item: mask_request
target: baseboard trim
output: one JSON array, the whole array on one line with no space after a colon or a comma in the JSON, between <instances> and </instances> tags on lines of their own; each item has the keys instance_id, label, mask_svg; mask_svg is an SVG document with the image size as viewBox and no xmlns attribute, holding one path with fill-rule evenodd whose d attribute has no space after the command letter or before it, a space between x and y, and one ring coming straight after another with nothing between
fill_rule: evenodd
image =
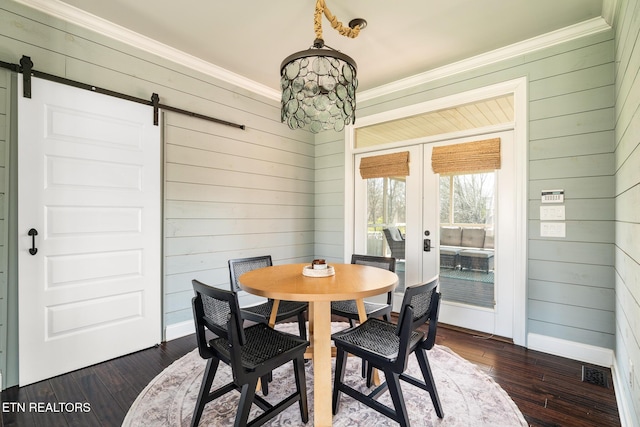
<instances>
[{"instance_id":1,"label":"baseboard trim","mask_svg":"<svg viewBox=\"0 0 640 427\"><path fill-rule=\"evenodd\" d=\"M623 378L620 376L621 372L617 364L617 360L614 358L612 369L612 377L619 417L622 427L630 427L634 425L633 423L632 412L633 408L629 407L629 403L632 402L632 397L628 393L628 386Z\"/></svg>"},{"instance_id":2,"label":"baseboard trim","mask_svg":"<svg viewBox=\"0 0 640 427\"><path fill-rule=\"evenodd\" d=\"M195 333L195 328L194 323L191 319L190 321L186 321L175 324L170 325L165 328L165 337L166 341L170 341L188 335Z\"/></svg>"},{"instance_id":3,"label":"baseboard trim","mask_svg":"<svg viewBox=\"0 0 640 427\"><path fill-rule=\"evenodd\" d=\"M609 349L581 343L561 339L537 334L528 333L527 346L529 349L543 352L592 364L604 367L611 368L614 360L614 353L612 349Z\"/></svg>"}]
</instances>

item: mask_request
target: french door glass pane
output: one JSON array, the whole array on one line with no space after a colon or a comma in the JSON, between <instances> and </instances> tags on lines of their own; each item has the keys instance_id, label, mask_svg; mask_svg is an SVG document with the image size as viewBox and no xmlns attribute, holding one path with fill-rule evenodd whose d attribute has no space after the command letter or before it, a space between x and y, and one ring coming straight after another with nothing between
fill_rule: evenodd
<instances>
[{"instance_id":1,"label":"french door glass pane","mask_svg":"<svg viewBox=\"0 0 640 427\"><path fill-rule=\"evenodd\" d=\"M373 178L367 179L367 255L396 257L396 272L399 277L400 281L396 292L402 291L404 287L405 258L404 253L404 237L406 233L406 183L404 177L396 178Z\"/></svg>"},{"instance_id":2,"label":"french door glass pane","mask_svg":"<svg viewBox=\"0 0 640 427\"><path fill-rule=\"evenodd\" d=\"M441 176L439 184L440 200L440 224L441 228L440 251L440 282L443 300L493 309L495 305L495 288L494 284L495 262L494 233L495 204L495 172L458 175Z\"/></svg>"}]
</instances>

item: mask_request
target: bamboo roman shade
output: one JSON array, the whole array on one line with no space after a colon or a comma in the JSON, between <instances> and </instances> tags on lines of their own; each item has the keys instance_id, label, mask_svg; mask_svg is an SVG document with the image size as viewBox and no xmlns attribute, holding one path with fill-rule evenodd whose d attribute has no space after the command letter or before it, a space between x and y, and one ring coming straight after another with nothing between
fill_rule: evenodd
<instances>
[{"instance_id":1,"label":"bamboo roman shade","mask_svg":"<svg viewBox=\"0 0 640 427\"><path fill-rule=\"evenodd\" d=\"M466 143L435 147L432 149L432 168L434 173L446 175L461 173L468 173L488 171L500 169L501 165L500 148L500 138L490 139Z\"/></svg>"},{"instance_id":2,"label":"bamboo roman shade","mask_svg":"<svg viewBox=\"0 0 640 427\"><path fill-rule=\"evenodd\" d=\"M387 177L409 176L409 152L396 153L362 158L360 164L360 174L363 179Z\"/></svg>"}]
</instances>

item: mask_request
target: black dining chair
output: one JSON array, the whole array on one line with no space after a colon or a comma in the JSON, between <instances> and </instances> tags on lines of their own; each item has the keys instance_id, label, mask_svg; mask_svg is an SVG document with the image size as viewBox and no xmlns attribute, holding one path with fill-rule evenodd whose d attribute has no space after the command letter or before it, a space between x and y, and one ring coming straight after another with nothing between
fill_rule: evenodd
<instances>
[{"instance_id":1,"label":"black dining chair","mask_svg":"<svg viewBox=\"0 0 640 427\"><path fill-rule=\"evenodd\" d=\"M258 323L244 329L236 293L208 286L194 279L192 282L195 293L192 303L199 354L207 363L191 423L192 427L199 425L205 404L233 390L237 390L241 393L234 426L258 426L277 415L298 401L302 421L306 424L308 420L308 410L304 364L304 354L309 342L296 336L278 331L263 323ZM275 369L291 361L293 362L296 391L275 405L256 394L258 380L268 375ZM211 392L211 388L220 360L230 366L233 374L233 381ZM248 422L248 418L251 407L254 403L265 412ZM218 337L207 340L205 330L209 330Z\"/></svg>"},{"instance_id":2,"label":"black dining chair","mask_svg":"<svg viewBox=\"0 0 640 427\"><path fill-rule=\"evenodd\" d=\"M241 275L247 272L260 268L272 266L272 259L270 255L262 256L228 260L231 291L236 293L242 290L237 281ZM300 337L307 340L306 322L305 313L308 309L308 302L289 301L281 300L279 302L277 314L275 321L277 323L293 317L297 317ZM245 307L241 307L242 317L248 320L268 324L272 311L274 300L270 299L268 301L260 304Z\"/></svg>"},{"instance_id":3,"label":"black dining chair","mask_svg":"<svg viewBox=\"0 0 640 427\"><path fill-rule=\"evenodd\" d=\"M351 258L351 264L356 264L376 267L395 272L395 258L377 256L353 254ZM359 315L355 300L347 300L343 301L333 301L331 304L331 314L348 319L351 327L355 326L355 321L359 321ZM382 317L385 321L390 321L390 316L392 309L392 303L393 291L387 292L387 299L386 303L364 302L367 318L372 317Z\"/></svg>"},{"instance_id":4,"label":"black dining chair","mask_svg":"<svg viewBox=\"0 0 640 427\"><path fill-rule=\"evenodd\" d=\"M343 392L366 405L392 419L404 427L409 427L410 423L399 380L405 381L428 392L438 417L442 419L444 415L428 360L426 351L432 348L435 343L440 296L437 290L438 278L434 279L426 283L409 287L405 291L398 325L371 317L359 326L335 333L331 336L337 348L336 366L332 402L334 416L339 411L340 397ZM383 371L386 381L367 395L344 383L345 368L348 352L368 362L367 384L371 383L371 369L376 368ZM405 373L409 356L412 352L416 356L423 378L417 379ZM391 394L394 410L376 400L387 388ZM426 335L416 329L429 321L429 327Z\"/></svg>"},{"instance_id":5,"label":"black dining chair","mask_svg":"<svg viewBox=\"0 0 640 427\"><path fill-rule=\"evenodd\" d=\"M332 301L331 308L332 315L343 317L348 319L350 327L354 327L356 321L359 321L359 314L355 300L346 300L342 301ZM395 265L396 259L391 257L352 254L351 264L367 265L384 269L395 272ZM392 309L392 305L393 291L388 291L386 303L377 303L364 301L365 310L367 317L380 317L389 322ZM366 361L362 361L362 376L365 377L367 369Z\"/></svg>"}]
</instances>

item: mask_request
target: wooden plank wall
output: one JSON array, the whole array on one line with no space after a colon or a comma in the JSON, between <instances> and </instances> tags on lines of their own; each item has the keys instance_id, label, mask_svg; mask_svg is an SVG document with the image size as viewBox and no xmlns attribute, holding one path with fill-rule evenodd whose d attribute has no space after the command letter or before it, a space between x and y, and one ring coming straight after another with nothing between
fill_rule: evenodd
<instances>
[{"instance_id":1,"label":"wooden plank wall","mask_svg":"<svg viewBox=\"0 0 640 427\"><path fill-rule=\"evenodd\" d=\"M166 298L165 311L167 325L191 319L190 299L192 295L191 279L196 278L228 289L229 275L227 263L229 259L271 254L275 263L307 262L313 260L314 176L313 144L266 133L257 137L255 130L240 133L203 122L173 115L167 119L165 141L166 152L165 233L166 238L165 293ZM243 295L249 303L250 295Z\"/></svg>"},{"instance_id":2,"label":"wooden plank wall","mask_svg":"<svg viewBox=\"0 0 640 427\"><path fill-rule=\"evenodd\" d=\"M280 122L279 102L102 36L10 1L0 4L0 60L17 64L23 54L30 56L38 70L146 99L158 92L162 103L247 126L245 131L169 112L164 114L164 255L164 326L191 320L191 280L195 278L226 289L229 285L227 259L271 253L275 263L302 262L314 259L314 214L315 168L313 135L303 131L292 131Z\"/></svg>"},{"instance_id":3,"label":"wooden plank wall","mask_svg":"<svg viewBox=\"0 0 640 427\"><path fill-rule=\"evenodd\" d=\"M316 135L316 146L315 155L316 163L315 210L314 214L315 220L315 247L314 252L317 257L326 259L330 262L351 262L344 259L344 198L345 194L344 163L344 132L326 132Z\"/></svg>"},{"instance_id":4,"label":"wooden plank wall","mask_svg":"<svg viewBox=\"0 0 640 427\"><path fill-rule=\"evenodd\" d=\"M525 76L529 82L529 138L528 275L527 332L611 349L615 346L614 233L614 57L614 34L611 30L561 44L392 94L360 103L359 117L423 102ZM565 189L567 234L565 239L539 237L540 190L561 188Z\"/></svg>"},{"instance_id":5,"label":"wooden plank wall","mask_svg":"<svg viewBox=\"0 0 640 427\"><path fill-rule=\"evenodd\" d=\"M615 169L616 173L615 204L615 236L616 344L615 351L617 371L621 380L621 386L615 392L623 398L624 403L620 409L621 417L627 418L627 425L640 425L640 225L640 10L640 0L619 0L618 5L619 9L616 20L616 87L615 91L616 113Z\"/></svg>"}]
</instances>

